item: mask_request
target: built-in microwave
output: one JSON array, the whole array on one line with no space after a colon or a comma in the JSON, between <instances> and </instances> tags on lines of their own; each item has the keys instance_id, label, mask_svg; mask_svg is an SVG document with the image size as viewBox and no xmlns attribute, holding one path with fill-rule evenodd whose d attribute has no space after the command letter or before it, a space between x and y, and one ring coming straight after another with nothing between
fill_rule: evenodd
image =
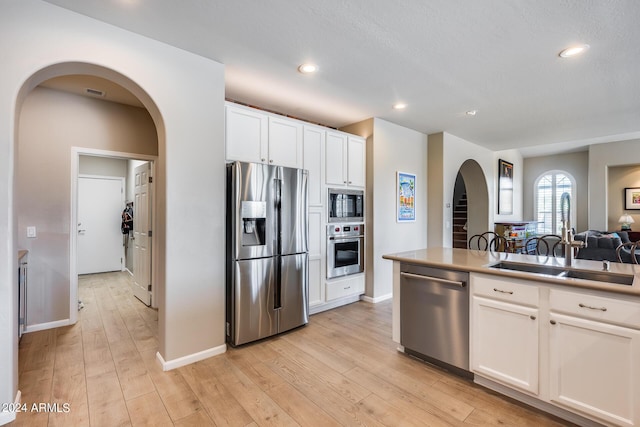
<instances>
[{"instance_id":1,"label":"built-in microwave","mask_svg":"<svg viewBox=\"0 0 640 427\"><path fill-rule=\"evenodd\" d=\"M364 222L364 192L360 190L342 189L330 188L328 191L328 222Z\"/></svg>"}]
</instances>

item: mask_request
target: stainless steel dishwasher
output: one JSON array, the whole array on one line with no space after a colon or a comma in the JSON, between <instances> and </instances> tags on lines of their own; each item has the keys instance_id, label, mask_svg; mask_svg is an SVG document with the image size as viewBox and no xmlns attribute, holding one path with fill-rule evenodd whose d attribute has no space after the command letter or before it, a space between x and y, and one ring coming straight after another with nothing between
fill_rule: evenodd
<instances>
[{"instance_id":1,"label":"stainless steel dishwasher","mask_svg":"<svg viewBox=\"0 0 640 427\"><path fill-rule=\"evenodd\" d=\"M469 290L468 286L469 274L464 272L440 269L403 263L401 267L400 304L400 315L401 341L406 353L422 359L464 376L471 376L469 369Z\"/></svg>"}]
</instances>

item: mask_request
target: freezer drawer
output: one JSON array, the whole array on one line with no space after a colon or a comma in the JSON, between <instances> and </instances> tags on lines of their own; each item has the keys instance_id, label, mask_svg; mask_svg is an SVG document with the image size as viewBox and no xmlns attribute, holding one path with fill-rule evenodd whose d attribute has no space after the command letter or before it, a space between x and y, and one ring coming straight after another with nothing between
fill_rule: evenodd
<instances>
[{"instance_id":1,"label":"freezer drawer","mask_svg":"<svg viewBox=\"0 0 640 427\"><path fill-rule=\"evenodd\" d=\"M229 334L233 344L238 345L264 338L277 333L277 322L276 311L274 306L275 268L274 262L275 258L264 258L260 259L236 261L234 268L234 278L231 288L231 310L230 329Z\"/></svg>"},{"instance_id":2,"label":"freezer drawer","mask_svg":"<svg viewBox=\"0 0 640 427\"><path fill-rule=\"evenodd\" d=\"M284 332L308 323L309 319L308 294L308 257L307 253L280 257L281 263L280 306L276 311L278 312L278 332Z\"/></svg>"},{"instance_id":3,"label":"freezer drawer","mask_svg":"<svg viewBox=\"0 0 640 427\"><path fill-rule=\"evenodd\" d=\"M239 345L271 336L307 324L309 319L308 296L308 254L298 254L287 256L235 261L234 276L231 288L231 303L228 307L229 337L233 345Z\"/></svg>"}]
</instances>

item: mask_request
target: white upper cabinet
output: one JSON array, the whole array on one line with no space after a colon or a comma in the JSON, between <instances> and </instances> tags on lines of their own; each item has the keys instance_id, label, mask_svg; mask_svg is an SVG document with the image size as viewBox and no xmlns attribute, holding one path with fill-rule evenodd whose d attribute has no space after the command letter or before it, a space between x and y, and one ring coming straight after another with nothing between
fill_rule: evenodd
<instances>
[{"instance_id":1,"label":"white upper cabinet","mask_svg":"<svg viewBox=\"0 0 640 427\"><path fill-rule=\"evenodd\" d=\"M329 185L347 185L346 161L347 153L346 154L347 139L347 135L328 131L326 137L326 183Z\"/></svg>"},{"instance_id":2,"label":"white upper cabinet","mask_svg":"<svg viewBox=\"0 0 640 427\"><path fill-rule=\"evenodd\" d=\"M276 165L297 168L303 167L302 123L291 119L277 117L248 107L226 104L226 136L225 140L226 150L226 159L231 161L235 160Z\"/></svg>"},{"instance_id":3,"label":"white upper cabinet","mask_svg":"<svg viewBox=\"0 0 640 427\"><path fill-rule=\"evenodd\" d=\"M358 137L336 132L327 132L326 143L326 185L348 186L365 187L365 142L363 138Z\"/></svg>"},{"instance_id":4,"label":"white upper cabinet","mask_svg":"<svg viewBox=\"0 0 640 427\"><path fill-rule=\"evenodd\" d=\"M268 153L268 117L264 114L255 110L238 106L226 105L225 124L226 159L258 163L263 163L267 161Z\"/></svg>"},{"instance_id":5,"label":"white upper cabinet","mask_svg":"<svg viewBox=\"0 0 640 427\"><path fill-rule=\"evenodd\" d=\"M308 200L310 206L323 206L325 197L323 190L324 178L323 174L324 168L324 144L325 132L322 128L310 126L304 126L303 135L303 168L308 171Z\"/></svg>"},{"instance_id":6,"label":"white upper cabinet","mask_svg":"<svg viewBox=\"0 0 640 427\"><path fill-rule=\"evenodd\" d=\"M361 187L365 187L365 140L359 137L349 136L348 139L348 167L347 169L348 185Z\"/></svg>"},{"instance_id":7,"label":"white upper cabinet","mask_svg":"<svg viewBox=\"0 0 640 427\"><path fill-rule=\"evenodd\" d=\"M303 125L299 122L284 118L269 117L268 162L270 164L295 168L303 168L303 144L302 135Z\"/></svg>"}]
</instances>

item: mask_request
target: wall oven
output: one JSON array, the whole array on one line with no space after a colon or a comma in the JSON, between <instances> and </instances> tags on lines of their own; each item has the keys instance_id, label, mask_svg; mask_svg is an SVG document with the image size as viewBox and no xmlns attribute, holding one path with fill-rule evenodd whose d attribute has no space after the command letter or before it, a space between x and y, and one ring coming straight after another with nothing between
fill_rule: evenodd
<instances>
[{"instance_id":1,"label":"wall oven","mask_svg":"<svg viewBox=\"0 0 640 427\"><path fill-rule=\"evenodd\" d=\"M330 188L328 191L328 222L364 222L364 192L360 190L342 189Z\"/></svg>"},{"instance_id":2,"label":"wall oven","mask_svg":"<svg viewBox=\"0 0 640 427\"><path fill-rule=\"evenodd\" d=\"M327 279L359 273L364 271L364 224L336 224L327 226Z\"/></svg>"}]
</instances>

